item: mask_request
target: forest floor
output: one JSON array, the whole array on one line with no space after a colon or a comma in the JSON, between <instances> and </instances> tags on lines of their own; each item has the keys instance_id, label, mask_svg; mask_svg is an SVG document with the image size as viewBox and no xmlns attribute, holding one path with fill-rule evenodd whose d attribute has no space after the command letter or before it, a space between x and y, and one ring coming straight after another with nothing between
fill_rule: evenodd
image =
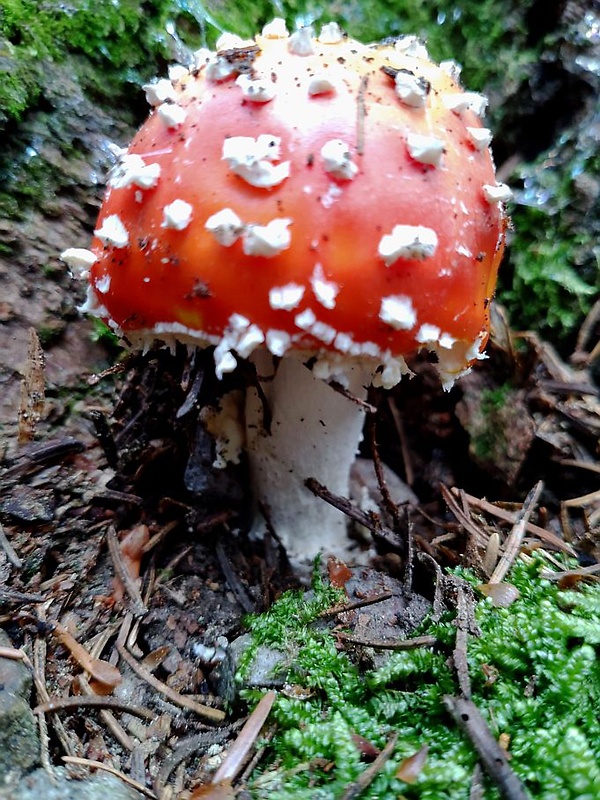
<instances>
[{"instance_id":1,"label":"forest floor","mask_svg":"<svg viewBox=\"0 0 600 800\"><path fill-rule=\"evenodd\" d=\"M284 590L299 585L275 539L251 543L244 532L249 486L243 469L225 477L216 470L200 492L183 479L187 462L193 452L199 399L194 393L208 357L155 349L144 356L107 353L91 342L89 323L71 318L56 338L61 347L48 358L47 370L36 334L28 332L28 355L20 370L19 399L5 423L2 456L0 591L1 622L16 653L30 652L35 688L32 706L47 709L40 748L43 765L64 756L102 762L126 771L140 783L153 786L149 796L167 797L210 779L220 747L237 736L244 709L223 699L223 659L229 644L244 632L244 616L265 611ZM582 568L599 562L600 494L598 490L600 418L597 390L586 367L588 341L585 329L569 366L551 347L530 334L511 335L498 314L490 357L449 393L442 393L427 361L415 360L416 376L390 393L373 392L363 456L387 467L383 480L354 476L357 497L366 490L379 511L367 519L371 532L360 536L356 547L371 547L371 565L383 581L402 579L415 554L425 553L442 566L464 563L490 576L516 524L526 511L523 547L578 555ZM416 597L433 598L435 581L430 569L412 572L410 591ZM350 576L338 563L321 565L334 584L344 587ZM55 295L36 291L36 302L58 303ZM412 502L395 506L396 485ZM524 509L524 496L536 487L535 500ZM112 360L115 364L102 375L92 370ZM377 625L368 634L381 638Z\"/></svg>"}]
</instances>

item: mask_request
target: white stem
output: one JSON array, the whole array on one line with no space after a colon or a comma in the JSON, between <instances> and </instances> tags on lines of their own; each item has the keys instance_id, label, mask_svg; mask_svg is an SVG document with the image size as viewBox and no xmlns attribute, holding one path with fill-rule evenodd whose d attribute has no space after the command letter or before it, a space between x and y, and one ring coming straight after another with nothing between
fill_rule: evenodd
<instances>
[{"instance_id":1,"label":"white stem","mask_svg":"<svg viewBox=\"0 0 600 800\"><path fill-rule=\"evenodd\" d=\"M344 496L348 495L350 470L361 439L365 413L360 406L333 389L324 381L315 377L303 363L292 358L283 358L275 370L272 357L263 349L252 355L272 417L270 435L263 428L263 405L255 389L248 390L246 405L246 436L254 498L258 507L262 504L293 565L308 565L319 552L347 557L350 547L347 531L347 518L320 498L314 496L303 484L307 477L314 477L331 491ZM364 399L371 375L358 365L347 370L348 390L356 396ZM253 533L264 533L264 521L258 513Z\"/></svg>"}]
</instances>

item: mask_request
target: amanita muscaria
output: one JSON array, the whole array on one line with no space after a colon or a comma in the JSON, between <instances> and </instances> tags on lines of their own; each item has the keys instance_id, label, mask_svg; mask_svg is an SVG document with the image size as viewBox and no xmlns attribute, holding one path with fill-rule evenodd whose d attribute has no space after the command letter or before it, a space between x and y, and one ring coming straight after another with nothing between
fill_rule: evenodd
<instances>
[{"instance_id":1,"label":"amanita muscaria","mask_svg":"<svg viewBox=\"0 0 600 800\"><path fill-rule=\"evenodd\" d=\"M489 306L503 249L507 187L497 183L489 147L491 134L482 124L486 98L460 88L456 63L434 64L414 36L367 46L344 36L336 24L325 25L317 38L308 27L289 35L282 20L276 20L251 42L224 34L214 52L198 51L194 67L172 67L169 78L145 86L152 113L112 172L90 250L69 249L62 256L68 265L90 275L86 311L103 319L135 347L174 339L202 347L213 346L216 375L233 371L242 358L255 362L272 415L271 432L263 430L261 400L249 389L246 405L246 447L257 506L265 507L293 562L311 558L318 550L343 551L347 542L345 519L304 488L305 478L314 477L334 492L344 494L361 434L364 410L328 385L333 380L361 398L370 382L390 388L408 371L403 357L421 348L433 351L444 389L481 357L488 336Z\"/></svg>"}]
</instances>

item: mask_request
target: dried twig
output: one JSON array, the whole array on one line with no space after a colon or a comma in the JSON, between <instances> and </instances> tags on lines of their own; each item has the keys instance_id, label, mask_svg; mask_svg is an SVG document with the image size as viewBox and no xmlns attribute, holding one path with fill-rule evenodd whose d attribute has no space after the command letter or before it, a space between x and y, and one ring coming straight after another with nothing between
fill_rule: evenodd
<instances>
[{"instance_id":1,"label":"dried twig","mask_svg":"<svg viewBox=\"0 0 600 800\"><path fill-rule=\"evenodd\" d=\"M390 396L388 399L388 404L399 439L403 462L406 482L408 486L413 486L415 478L410 449L408 443L405 431L404 423L394 399Z\"/></svg>"},{"instance_id":2,"label":"dried twig","mask_svg":"<svg viewBox=\"0 0 600 800\"><path fill-rule=\"evenodd\" d=\"M46 643L43 638L37 638L34 643L33 654L33 676L38 702L45 703L51 700L45 683ZM52 714L52 725L64 751L67 755L76 756L76 751L64 725L57 715ZM50 768L49 747L49 740L45 715L38 714L38 723L40 730L41 761L45 767Z\"/></svg>"},{"instance_id":3,"label":"dried twig","mask_svg":"<svg viewBox=\"0 0 600 800\"><path fill-rule=\"evenodd\" d=\"M176 519L162 526L156 534L152 535L148 541L142 546L142 553L146 554L152 550L165 539L171 531L175 529L180 524L180 520Z\"/></svg>"},{"instance_id":4,"label":"dried twig","mask_svg":"<svg viewBox=\"0 0 600 800\"><path fill-rule=\"evenodd\" d=\"M366 598L339 605L326 609L318 614L318 618L327 618L368 606L379 603L392 598L394 593L388 592L383 593L369 598Z\"/></svg>"},{"instance_id":5,"label":"dried twig","mask_svg":"<svg viewBox=\"0 0 600 800\"><path fill-rule=\"evenodd\" d=\"M383 749L372 763L359 777L356 781L347 788L341 796L339 800L353 800L361 794L372 782L381 771L393 752L399 735L396 731L390 738Z\"/></svg>"},{"instance_id":6,"label":"dried twig","mask_svg":"<svg viewBox=\"0 0 600 800\"><path fill-rule=\"evenodd\" d=\"M172 772L184 761L190 758L193 754L214 744L219 744L227 740L235 728L241 727L241 723L237 722L218 729L213 729L179 740L171 753L166 756L161 763L154 781L154 788L158 796L162 797L165 786Z\"/></svg>"},{"instance_id":7,"label":"dried twig","mask_svg":"<svg viewBox=\"0 0 600 800\"><path fill-rule=\"evenodd\" d=\"M271 710L276 698L276 692L271 690L266 693L261 699L244 725L213 778L211 783L217 783L227 781L233 781L240 771L264 724Z\"/></svg>"},{"instance_id":8,"label":"dried twig","mask_svg":"<svg viewBox=\"0 0 600 800\"><path fill-rule=\"evenodd\" d=\"M10 563L17 569L22 569L23 563L19 557L6 536L1 521L0 524L0 546L4 551Z\"/></svg>"},{"instance_id":9,"label":"dried twig","mask_svg":"<svg viewBox=\"0 0 600 800\"><path fill-rule=\"evenodd\" d=\"M134 741L127 732L108 709L102 708L99 713L102 720L114 737L121 745L124 749L133 752L136 746ZM80 675L78 678L79 685L83 693L89 698L96 696L84 675ZM150 717L153 719L154 715Z\"/></svg>"},{"instance_id":10,"label":"dried twig","mask_svg":"<svg viewBox=\"0 0 600 800\"><path fill-rule=\"evenodd\" d=\"M371 448L371 455L378 486L382 499L384 507L393 522L395 530L399 533L401 529L401 523L398 505L394 502L392 498L384 476L383 467L380 457L376 437L376 428L375 417L371 417L368 425L369 437L369 441Z\"/></svg>"},{"instance_id":11,"label":"dried twig","mask_svg":"<svg viewBox=\"0 0 600 800\"><path fill-rule=\"evenodd\" d=\"M364 410L368 414L377 414L377 407L357 396L337 381L332 380L327 383L333 390Z\"/></svg>"},{"instance_id":12,"label":"dried twig","mask_svg":"<svg viewBox=\"0 0 600 800\"><path fill-rule=\"evenodd\" d=\"M517 557L525 534L525 530L527 522L537 503L543 488L543 482L539 481L528 494L523 504L521 511L517 514L514 525L505 543L503 552L489 580L490 584L501 582L507 573Z\"/></svg>"},{"instance_id":13,"label":"dried twig","mask_svg":"<svg viewBox=\"0 0 600 800\"><path fill-rule=\"evenodd\" d=\"M600 319L600 298L594 304L584 320L579 330L575 350L571 358L573 362L588 364L591 363L592 355L586 348L596 325Z\"/></svg>"},{"instance_id":14,"label":"dried twig","mask_svg":"<svg viewBox=\"0 0 600 800\"><path fill-rule=\"evenodd\" d=\"M72 696L52 698L49 701L39 705L34 709L34 713L46 713L64 710L69 710L88 707L101 708L109 708L128 713L137 717L148 720L154 720L155 714L148 709L141 707L132 705L126 701L116 697L91 694L90 696Z\"/></svg>"},{"instance_id":15,"label":"dried twig","mask_svg":"<svg viewBox=\"0 0 600 800\"><path fill-rule=\"evenodd\" d=\"M457 493L463 499L470 503L470 498L460 490L456 489L450 490L442 483L441 488L442 495L450 510L464 529L477 541L483 543L487 540L487 536L481 526L477 525L470 514L466 513L464 509L458 503L455 496Z\"/></svg>"},{"instance_id":16,"label":"dried twig","mask_svg":"<svg viewBox=\"0 0 600 800\"><path fill-rule=\"evenodd\" d=\"M60 439L47 441L39 445L26 446L15 462L4 474L3 479L8 480L18 478L33 474L52 463L63 460L67 457L83 451L85 447L82 442L72 437L63 437Z\"/></svg>"},{"instance_id":17,"label":"dried twig","mask_svg":"<svg viewBox=\"0 0 600 800\"><path fill-rule=\"evenodd\" d=\"M124 561L116 532L113 526L109 526L106 532L107 544L116 573L122 584L124 589L131 601L131 606L130 611L136 617L144 616L148 610L143 601L136 581L132 577Z\"/></svg>"},{"instance_id":18,"label":"dried twig","mask_svg":"<svg viewBox=\"0 0 600 800\"><path fill-rule=\"evenodd\" d=\"M125 783L134 789L152 800L158 800L157 796L154 792L113 767L103 762L77 757L67 756L63 756L62 760L66 763L86 767L92 770L98 769L109 773L119 778Z\"/></svg>"},{"instance_id":19,"label":"dried twig","mask_svg":"<svg viewBox=\"0 0 600 800\"><path fill-rule=\"evenodd\" d=\"M351 501L344 497L333 493L313 477L304 480L305 485L311 492L339 510L351 519L371 531L374 536L383 539L389 544L398 548L402 548L403 544L398 534L383 524L378 515L363 511L354 505Z\"/></svg>"},{"instance_id":20,"label":"dried twig","mask_svg":"<svg viewBox=\"0 0 600 800\"><path fill-rule=\"evenodd\" d=\"M216 545L215 550L216 556L227 583L244 612L248 614L256 612L256 605L243 585L237 574L235 572L228 558L222 541L218 541Z\"/></svg>"},{"instance_id":21,"label":"dried twig","mask_svg":"<svg viewBox=\"0 0 600 800\"><path fill-rule=\"evenodd\" d=\"M580 577L594 576L600 572L600 563L595 564L577 569L555 572L548 570L542 570L541 575L544 579L554 581L562 580L566 578L575 577L573 578Z\"/></svg>"},{"instance_id":22,"label":"dried twig","mask_svg":"<svg viewBox=\"0 0 600 800\"><path fill-rule=\"evenodd\" d=\"M3 646L0 649L0 658L3 658L11 660L17 660L23 662L33 673L33 666L27 654L21 649Z\"/></svg>"},{"instance_id":23,"label":"dried twig","mask_svg":"<svg viewBox=\"0 0 600 800\"><path fill-rule=\"evenodd\" d=\"M453 650L452 657L461 693L466 699L471 697L471 683L469 671L467 651L469 634L476 631L476 625L474 617L474 600L471 588L463 581L456 581L453 578L451 586L456 590L456 602L457 612L455 621L456 631L455 645Z\"/></svg>"},{"instance_id":24,"label":"dried twig","mask_svg":"<svg viewBox=\"0 0 600 800\"><path fill-rule=\"evenodd\" d=\"M571 498L562 502L565 507L584 507L600 501L600 490L596 490L592 492L578 497Z\"/></svg>"},{"instance_id":25,"label":"dried twig","mask_svg":"<svg viewBox=\"0 0 600 800\"><path fill-rule=\"evenodd\" d=\"M122 658L140 678L166 697L177 706L188 709L200 716L215 721L222 721L225 717L225 712L219 709L214 708L201 704L190 698L177 692L167 685L157 679L145 668L128 653L128 652L121 644L117 643L116 648Z\"/></svg>"},{"instance_id":26,"label":"dried twig","mask_svg":"<svg viewBox=\"0 0 600 800\"><path fill-rule=\"evenodd\" d=\"M502 797L508 800L527 800L528 797L519 779L508 763L506 753L495 740L486 722L476 705L468 699L449 696L444 696L444 703L458 726L469 738L480 758L484 768L497 787Z\"/></svg>"},{"instance_id":27,"label":"dried twig","mask_svg":"<svg viewBox=\"0 0 600 800\"><path fill-rule=\"evenodd\" d=\"M502 508L484 499L480 499L467 493L463 493L470 505L486 513L489 513L501 520L510 523L514 525L517 520L517 514L508 510ZM574 549L555 534L529 522L525 523L525 531L539 538L556 549L567 553L572 556L578 556ZM458 490L452 488L452 494L456 494Z\"/></svg>"},{"instance_id":28,"label":"dried twig","mask_svg":"<svg viewBox=\"0 0 600 800\"><path fill-rule=\"evenodd\" d=\"M41 594L26 593L6 588L0 588L0 606L23 605L28 604L45 602L46 598Z\"/></svg>"},{"instance_id":29,"label":"dried twig","mask_svg":"<svg viewBox=\"0 0 600 800\"><path fill-rule=\"evenodd\" d=\"M336 637L344 642L374 649L378 649L400 651L416 649L422 647L434 646L438 641L437 637L430 635L425 635L409 639L391 640L363 640L341 632L336 632Z\"/></svg>"}]
</instances>

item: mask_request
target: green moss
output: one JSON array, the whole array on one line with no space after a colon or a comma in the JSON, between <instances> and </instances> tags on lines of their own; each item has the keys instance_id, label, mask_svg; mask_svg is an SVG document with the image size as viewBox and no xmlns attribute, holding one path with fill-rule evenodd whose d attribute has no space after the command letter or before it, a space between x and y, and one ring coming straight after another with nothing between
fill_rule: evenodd
<instances>
[{"instance_id":1,"label":"green moss","mask_svg":"<svg viewBox=\"0 0 600 800\"><path fill-rule=\"evenodd\" d=\"M480 3L424 0L373 0L367 3L361 0L327 3L310 0L286 0L278 5L275 13L273 3L231 0L206 0L204 5L209 17L220 27L250 36L276 13L285 17L290 28L297 24L319 24L332 20L340 22L350 34L365 41L373 41L392 36L415 34L426 40L435 59L457 58L463 65L467 82L473 88L481 88L491 83L517 82L522 75L524 65L530 64L536 54L528 44L526 11L534 5L533 0L518 4L513 0L484 0Z\"/></svg>"},{"instance_id":2,"label":"green moss","mask_svg":"<svg viewBox=\"0 0 600 800\"><path fill-rule=\"evenodd\" d=\"M364 800L388 797L458 800L467 797L476 758L469 743L450 721L443 704L443 694L459 692L448 661L455 633L452 618L425 625L423 630L438 637L437 648L393 653L383 668L363 674L337 646L334 636L318 621L318 613L335 599L322 584L309 601L300 594L287 594L267 613L249 620L255 644L298 649L299 656L287 679L311 695L307 700L279 695L272 713L278 728L248 786L252 798L275 796L280 800L336 800L366 768L356 742L356 733L381 749L394 731L400 734L394 752L372 784L359 795ZM494 734L510 736L511 763L532 797L542 800L592 800L600 795L600 722L596 716L600 695L600 669L594 648L600 640L600 588L596 583L567 593L539 576L545 561L540 556L528 565L518 562L510 578L522 595L509 609L494 608L489 600L480 600L476 612L482 636L470 639L468 653L474 700L486 716ZM425 745L429 747L427 761L415 784L409 785L395 777L400 763ZM485 800L499 798L494 786L486 786ZM459 575L475 584L472 575L459 570ZM246 692L254 700L257 692Z\"/></svg>"},{"instance_id":3,"label":"green moss","mask_svg":"<svg viewBox=\"0 0 600 800\"><path fill-rule=\"evenodd\" d=\"M0 81L0 108L5 120L19 120L27 109L36 104L45 87L45 66L49 62L61 62L71 55L84 55L98 69L98 78L103 81L107 94L125 83L136 82L149 77L155 69L156 60L169 55L169 38L166 31L167 20L181 13L180 4L166 0L75 0L68 4L56 3L41 4L35 0L4 0L0 9L0 64L6 71L7 78Z\"/></svg>"},{"instance_id":4,"label":"green moss","mask_svg":"<svg viewBox=\"0 0 600 800\"><path fill-rule=\"evenodd\" d=\"M109 349L116 352L122 350L122 345L120 340L110 328L101 320L96 317L91 316L90 318L92 326L90 337L93 342L102 344Z\"/></svg>"},{"instance_id":5,"label":"green moss","mask_svg":"<svg viewBox=\"0 0 600 800\"><path fill-rule=\"evenodd\" d=\"M504 450L505 442L505 425L501 424L503 420L503 410L512 391L509 384L505 384L497 388L482 391L480 401L482 422L484 423L475 436L472 432L470 442L474 455L480 461L487 461L493 457L498 447Z\"/></svg>"},{"instance_id":6,"label":"green moss","mask_svg":"<svg viewBox=\"0 0 600 800\"><path fill-rule=\"evenodd\" d=\"M517 195L518 203L512 212L514 227L508 261L500 277L500 299L508 308L514 325L523 328L533 327L556 342L572 336L600 290L600 249L598 242L600 231L600 215L597 201L587 195L590 190L597 192L596 177L600 172L600 149L596 137L578 128L565 134L555 147L542 155L536 162L521 169L514 179L524 187Z\"/></svg>"}]
</instances>

